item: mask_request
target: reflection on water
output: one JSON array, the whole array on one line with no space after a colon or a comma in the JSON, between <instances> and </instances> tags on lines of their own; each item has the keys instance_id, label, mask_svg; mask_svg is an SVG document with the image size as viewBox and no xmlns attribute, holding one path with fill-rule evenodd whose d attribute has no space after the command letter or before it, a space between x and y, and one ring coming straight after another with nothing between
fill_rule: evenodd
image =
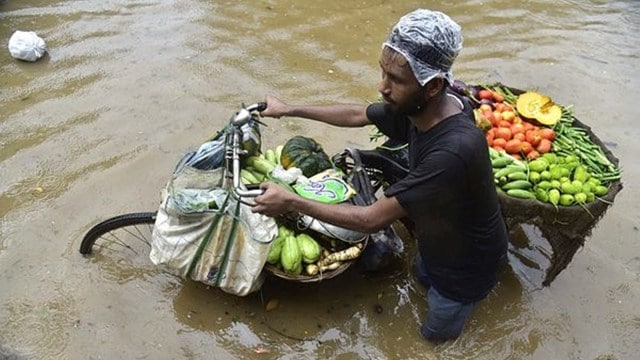
<instances>
[{"instance_id":1,"label":"reflection on water","mask_svg":"<svg viewBox=\"0 0 640 360\"><path fill-rule=\"evenodd\" d=\"M271 359L328 358L348 359L501 358L635 358L640 334L640 316L634 305L638 297L638 203L636 155L639 151L635 91L639 87L640 3L636 1L544 1L521 3L503 0L447 2L331 1L84 1L25 0L0 2L0 33L7 38L14 29L37 31L50 48L47 57L34 64L16 61L0 50L0 293L0 356L14 353L33 358L145 358L228 359L261 357ZM145 257L117 262L98 256L86 260L77 251L81 237L91 225L119 213L156 210L160 191L179 156L221 127L240 103L256 102L269 92L293 103L365 102L377 98L379 45L399 16L420 5L446 11L463 26L465 46L454 68L455 76L470 83L503 82L518 88L538 89L573 108L613 148L624 168L625 190L570 266L547 288L537 287L551 253L534 227L523 227L512 245L510 263L495 290L477 308L459 340L435 346L424 342L416 332L426 313L425 290L416 283L410 271L414 244L406 242L407 257L389 273L365 276L354 268L334 279L316 284L294 284L270 278L260 292L241 298L189 281L184 281L148 265ZM371 147L368 130L334 128L292 119L265 119L264 145L271 148L297 133L312 136L332 155L347 146ZM275 299L279 305L267 312L266 304Z\"/></svg>"}]
</instances>

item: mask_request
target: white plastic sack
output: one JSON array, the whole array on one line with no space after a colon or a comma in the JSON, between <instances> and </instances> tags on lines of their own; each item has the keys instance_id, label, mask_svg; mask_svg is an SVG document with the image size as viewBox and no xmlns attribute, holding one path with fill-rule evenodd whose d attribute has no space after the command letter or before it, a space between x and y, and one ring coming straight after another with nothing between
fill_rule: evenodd
<instances>
[{"instance_id":1,"label":"white plastic sack","mask_svg":"<svg viewBox=\"0 0 640 360\"><path fill-rule=\"evenodd\" d=\"M223 175L223 169L204 171L185 166L169 183L163 192L163 200L158 212L152 236L152 246L150 258L153 263L164 267L182 277L198 281L236 295L243 296L259 289L263 281L262 271L272 242L277 234L277 225L274 219L263 215L252 213L249 206L239 203L224 189L219 186ZM206 210L201 208L202 204L209 204Z\"/></svg>"},{"instance_id":2,"label":"white plastic sack","mask_svg":"<svg viewBox=\"0 0 640 360\"><path fill-rule=\"evenodd\" d=\"M46 45L43 39L38 36L34 31L15 31L9 41L8 48L11 54L14 58L31 62L34 62L41 58L46 52Z\"/></svg>"}]
</instances>

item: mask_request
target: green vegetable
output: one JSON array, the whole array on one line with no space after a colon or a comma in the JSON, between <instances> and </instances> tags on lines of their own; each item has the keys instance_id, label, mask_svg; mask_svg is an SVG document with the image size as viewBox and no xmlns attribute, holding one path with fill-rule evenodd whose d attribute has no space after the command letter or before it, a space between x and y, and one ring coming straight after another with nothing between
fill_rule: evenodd
<instances>
[{"instance_id":1,"label":"green vegetable","mask_svg":"<svg viewBox=\"0 0 640 360\"><path fill-rule=\"evenodd\" d=\"M513 163L514 159L510 157L504 156L494 158L491 162L493 168L502 168L512 163Z\"/></svg>"},{"instance_id":2,"label":"green vegetable","mask_svg":"<svg viewBox=\"0 0 640 360\"><path fill-rule=\"evenodd\" d=\"M532 199L530 200L536 199L536 195L531 192L523 189L510 189L506 191L507 195L519 198L526 199Z\"/></svg>"},{"instance_id":3,"label":"green vegetable","mask_svg":"<svg viewBox=\"0 0 640 360\"><path fill-rule=\"evenodd\" d=\"M535 198L542 202L549 202L549 194L543 189L538 187L535 191Z\"/></svg>"},{"instance_id":4,"label":"green vegetable","mask_svg":"<svg viewBox=\"0 0 640 360\"><path fill-rule=\"evenodd\" d=\"M508 166L501 169L494 174L494 178L499 179L502 177L505 177L512 173L519 172L526 172L526 168L523 167L518 165L511 165L513 166Z\"/></svg>"},{"instance_id":5,"label":"green vegetable","mask_svg":"<svg viewBox=\"0 0 640 360\"><path fill-rule=\"evenodd\" d=\"M575 199L573 195L569 194L561 194L560 197L559 204L565 206L572 206L575 201Z\"/></svg>"},{"instance_id":6,"label":"green vegetable","mask_svg":"<svg viewBox=\"0 0 640 360\"><path fill-rule=\"evenodd\" d=\"M296 238L292 233L285 238L283 246L281 252L281 256L280 261L282 265L285 272L290 273L301 273L301 268L302 254L298 245ZM299 267L300 272L296 272Z\"/></svg>"},{"instance_id":7,"label":"green vegetable","mask_svg":"<svg viewBox=\"0 0 640 360\"><path fill-rule=\"evenodd\" d=\"M287 169L291 167L298 167L307 178L325 170L333 167L329 157L315 140L311 138L297 135L291 138L286 142L282 150L280 158L280 162L283 168Z\"/></svg>"},{"instance_id":8,"label":"green vegetable","mask_svg":"<svg viewBox=\"0 0 640 360\"><path fill-rule=\"evenodd\" d=\"M266 261L270 264L275 264L279 261L281 257L281 253L284 243L285 238L278 235L273 241L270 248Z\"/></svg>"},{"instance_id":9,"label":"green vegetable","mask_svg":"<svg viewBox=\"0 0 640 360\"><path fill-rule=\"evenodd\" d=\"M529 181L525 180L514 180L502 186L502 189L506 191L506 190L517 189L528 189L532 187L532 185Z\"/></svg>"},{"instance_id":10,"label":"green vegetable","mask_svg":"<svg viewBox=\"0 0 640 360\"><path fill-rule=\"evenodd\" d=\"M304 233L300 233L296 238L302 255L302 261L309 264L314 262L318 260L321 253L321 249L318 243L309 235Z\"/></svg>"}]
</instances>

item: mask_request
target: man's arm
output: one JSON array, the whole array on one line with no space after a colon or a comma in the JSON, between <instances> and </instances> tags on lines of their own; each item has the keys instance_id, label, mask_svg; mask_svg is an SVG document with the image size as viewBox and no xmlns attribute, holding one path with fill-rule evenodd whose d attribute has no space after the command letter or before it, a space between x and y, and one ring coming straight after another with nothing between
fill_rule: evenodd
<instances>
[{"instance_id":1,"label":"man's arm","mask_svg":"<svg viewBox=\"0 0 640 360\"><path fill-rule=\"evenodd\" d=\"M321 221L345 228L373 234L396 220L407 215L407 213L394 196L390 198L384 196L369 206L359 206L348 204L331 205L303 198L294 193L288 191L273 183L267 183L262 185L265 190L264 194L255 198L256 204L251 211L271 216L277 216L287 212L296 212L308 215Z\"/></svg>"},{"instance_id":2,"label":"man's arm","mask_svg":"<svg viewBox=\"0 0 640 360\"><path fill-rule=\"evenodd\" d=\"M272 96L266 96L267 108L261 114L262 116L278 118L284 116L299 117L319 121L328 124L341 127L361 127L370 124L366 114L366 105L345 104L325 105L307 105L303 106L289 105Z\"/></svg>"}]
</instances>

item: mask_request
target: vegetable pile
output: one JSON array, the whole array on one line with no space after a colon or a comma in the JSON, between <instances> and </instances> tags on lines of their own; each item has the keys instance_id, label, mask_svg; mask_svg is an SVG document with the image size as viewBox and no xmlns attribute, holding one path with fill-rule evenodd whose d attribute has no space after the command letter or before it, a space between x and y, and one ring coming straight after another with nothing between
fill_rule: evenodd
<instances>
[{"instance_id":1,"label":"vegetable pile","mask_svg":"<svg viewBox=\"0 0 640 360\"><path fill-rule=\"evenodd\" d=\"M554 103L549 97L529 90L516 96L507 86L470 86L458 81L453 86L459 93L470 98L475 105L474 111L477 126L485 132L493 169L495 183L499 190L506 195L518 198L549 203L556 207L578 205L589 211L585 204L598 200L607 202L602 197L608 194L610 183L621 179L621 169L607 158L602 148L593 142L587 130L575 125L575 119L570 107L564 107Z\"/></svg>"},{"instance_id":2,"label":"vegetable pile","mask_svg":"<svg viewBox=\"0 0 640 360\"><path fill-rule=\"evenodd\" d=\"M327 277L327 273L337 270L359 257L364 247L364 243L348 244L343 242L309 230L299 231L293 220L286 218L277 218L278 228L278 234L272 242L268 256L266 269L272 272L277 271L289 276L300 276L308 278L314 278ZM266 181L275 182L289 190L294 191L292 184L300 177L309 177L333 167L330 159L319 144L312 138L301 136L294 136L284 144L277 146L273 149L267 149L263 152L259 151L243 159L240 175L244 185L257 184Z\"/></svg>"},{"instance_id":3,"label":"vegetable pile","mask_svg":"<svg viewBox=\"0 0 640 360\"><path fill-rule=\"evenodd\" d=\"M284 225L279 225L278 234L273 242L267 258L267 262L283 270L286 274L315 276L320 275L325 272L338 269L344 262L357 259L360 255L363 247L362 242L344 249L332 251L320 245L318 241L308 234L303 232L296 235L293 230Z\"/></svg>"}]
</instances>

